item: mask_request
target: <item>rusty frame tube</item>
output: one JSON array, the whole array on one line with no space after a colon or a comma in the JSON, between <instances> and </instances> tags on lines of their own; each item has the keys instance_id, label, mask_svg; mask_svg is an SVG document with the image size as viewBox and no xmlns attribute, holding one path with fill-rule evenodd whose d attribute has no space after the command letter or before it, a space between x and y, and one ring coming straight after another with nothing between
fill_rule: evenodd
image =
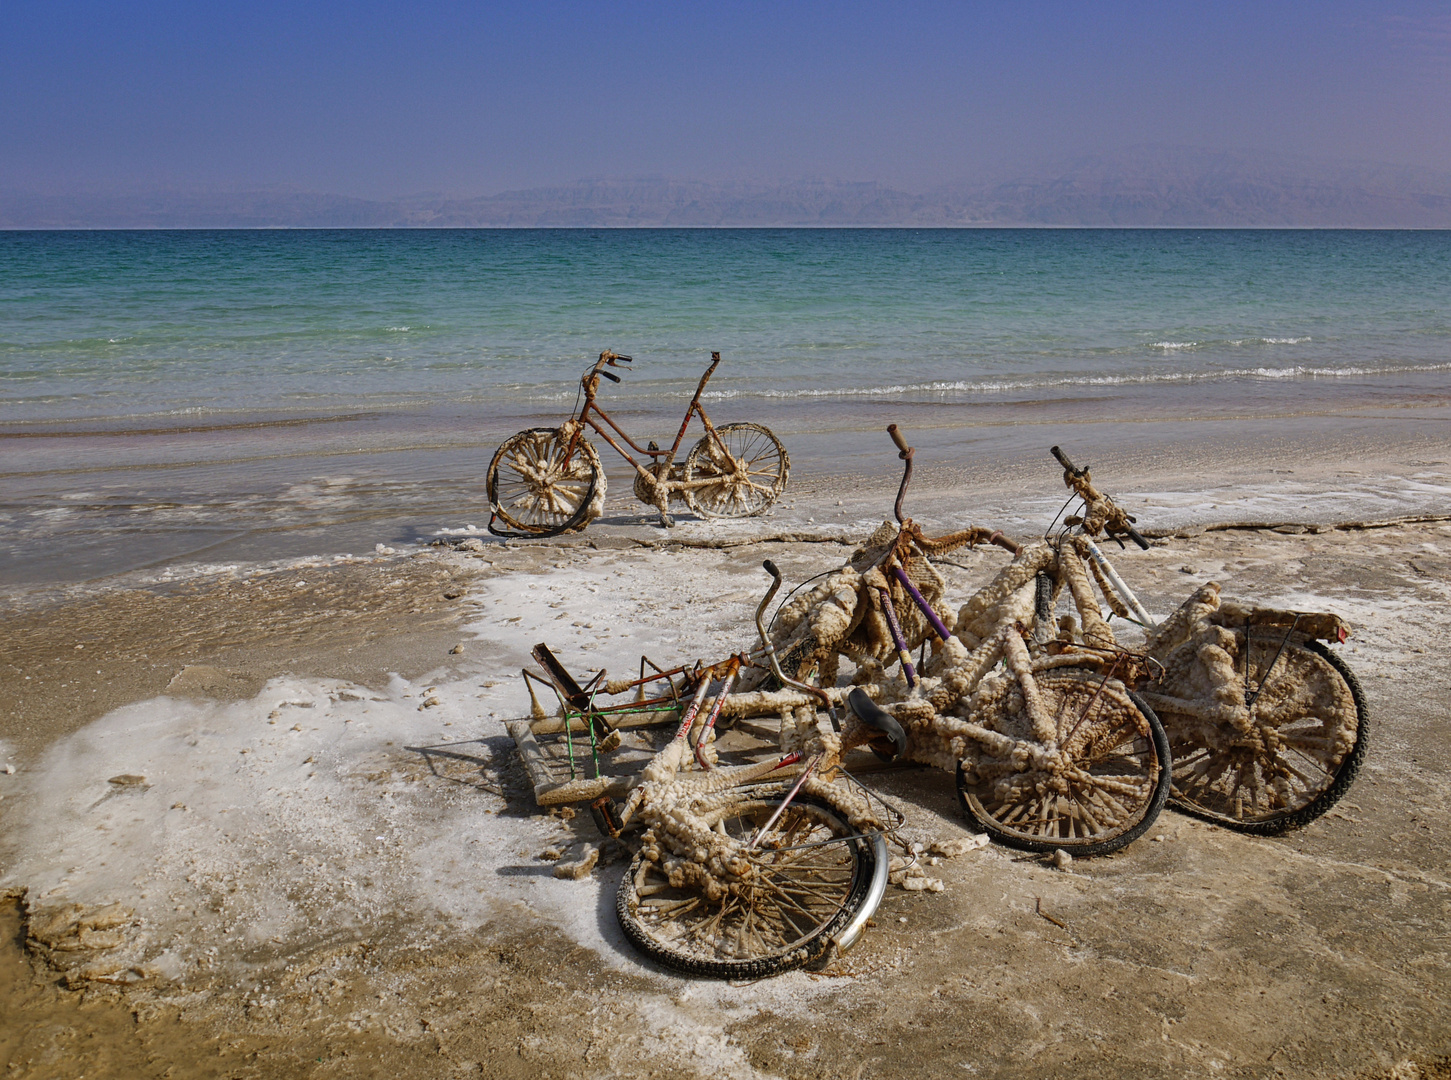
<instances>
[{"instance_id":1,"label":"rusty frame tube","mask_svg":"<svg viewBox=\"0 0 1451 1080\"><path fill-rule=\"evenodd\" d=\"M720 714L725 703L731 692L738 677L741 667L741 661L738 655L725 663L727 669L721 688L703 725L694 745L694 756L703 771L710 771L711 766L704 756L702 749Z\"/></svg>"},{"instance_id":2,"label":"rusty frame tube","mask_svg":"<svg viewBox=\"0 0 1451 1080\"><path fill-rule=\"evenodd\" d=\"M632 457L589 414L594 413L608 425L632 449L653 459L664 458L671 462L679 449L693 415L699 414L703 424L721 449L726 449L700 403L700 397L721 360L719 352L712 352L712 362L702 376L693 395L673 444L668 450L654 450L638 445L629 435L597 402L599 380L606 354L602 354L601 358L582 380L585 398L577 414L569 418L590 427L638 471L646 475L644 467ZM578 439L577 433L567 450L565 460L566 465Z\"/></svg>"}]
</instances>

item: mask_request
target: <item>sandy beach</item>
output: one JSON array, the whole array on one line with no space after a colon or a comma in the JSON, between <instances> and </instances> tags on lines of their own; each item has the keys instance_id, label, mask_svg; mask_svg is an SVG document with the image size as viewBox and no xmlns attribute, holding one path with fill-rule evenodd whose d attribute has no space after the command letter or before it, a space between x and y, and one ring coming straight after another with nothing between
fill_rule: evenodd
<instances>
[{"instance_id":1,"label":"sandy beach","mask_svg":"<svg viewBox=\"0 0 1451 1080\"><path fill-rule=\"evenodd\" d=\"M588 880L556 880L552 861L598 841L587 814L540 810L502 722L528 713L518 672L539 640L576 670L711 657L743 645L769 556L793 583L838 564L889 510L896 464L846 478L821 464L797 472L784 502L762 519L658 529L615 481L605 517L580 536L508 545L458 529L433 546L209 567L162 566L92 583L15 594L4 616L7 644L0 694L1 1059L11 1076L698 1076L767 1077L1180 1075L1401 1077L1446 1075L1451 1039L1448 874L1438 836L1451 824L1446 641L1451 557L1451 445L1439 420L1371 439L1350 420L1275 454L1273 424L1216 452L1212 433L1177 453L1127 438L1094 460L1096 478L1158 538L1150 552L1125 552L1118 565L1157 615L1212 578L1232 597L1341 614L1356 630L1341 654L1360 677L1372 707L1372 748L1359 782L1328 816L1284 838L1255 840L1166 811L1150 834L1118 855L1057 868L996 846L942 864L944 893L890 892L861 943L827 969L741 986L685 980L640 958L619 933L612 902L622 865L613 846ZM966 468L944 433L929 432L909 510L930 530L987 522L1027 537L1050 521L1064 495L1047 456L1005 453L993 468ZM907 810L910 838L947 839L966 834L947 774L909 768L872 781ZM1002 563L1002 552L977 550L949 567L951 591L964 598Z\"/></svg>"}]
</instances>

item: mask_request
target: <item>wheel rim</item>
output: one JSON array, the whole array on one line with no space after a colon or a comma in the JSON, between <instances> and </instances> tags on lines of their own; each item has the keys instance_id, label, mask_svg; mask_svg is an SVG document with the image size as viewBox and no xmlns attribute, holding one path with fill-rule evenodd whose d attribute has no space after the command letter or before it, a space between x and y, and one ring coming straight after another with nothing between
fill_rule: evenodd
<instances>
[{"instance_id":1,"label":"wheel rim","mask_svg":"<svg viewBox=\"0 0 1451 1080\"><path fill-rule=\"evenodd\" d=\"M730 455L728 459L708 433L693 450L687 459L687 481L711 481L703 486L688 489L690 502L695 509L710 516L730 517L749 516L759 512L775 500L784 486L787 462L783 447L767 429L751 424L730 424L715 430Z\"/></svg>"},{"instance_id":2,"label":"wheel rim","mask_svg":"<svg viewBox=\"0 0 1451 1080\"><path fill-rule=\"evenodd\" d=\"M1264 686L1252 706L1249 732L1237 732L1222 724L1166 709L1160 712L1172 745L1175 800L1206 816L1240 825L1274 821L1307 808L1333 785L1344 761L1356 742L1358 715L1352 691L1331 664L1297 643L1288 643L1280 653L1278 637L1250 640L1249 687ZM1242 654L1234 659L1239 686L1244 687L1243 635L1237 635ZM1273 660L1274 667L1267 682L1264 674Z\"/></svg>"},{"instance_id":3,"label":"wheel rim","mask_svg":"<svg viewBox=\"0 0 1451 1080\"><path fill-rule=\"evenodd\" d=\"M694 962L747 962L786 956L803 949L833 926L846 910L859 882L859 842L845 822L820 806L793 803L750 855L750 871L734 882L719 901L711 901L698 888L672 886L662 865L643 857L633 866L627 908L648 940L668 956ZM738 804L722 823L727 835L745 843L770 816L778 804L767 799Z\"/></svg>"},{"instance_id":4,"label":"wheel rim","mask_svg":"<svg viewBox=\"0 0 1451 1080\"><path fill-rule=\"evenodd\" d=\"M1044 847L1089 847L1112 841L1139 826L1154 807L1162 763L1151 736L1141 731L1142 716L1119 683L1099 688L1098 677L1069 678L1045 675L1036 680L1044 703L1057 722L1061 753L1052 768L1022 768L1011 758L997 758L984 754L959 769L958 791L967 809L984 827L1008 840ZM1023 722L998 725L1008 735Z\"/></svg>"},{"instance_id":5,"label":"wheel rim","mask_svg":"<svg viewBox=\"0 0 1451 1080\"><path fill-rule=\"evenodd\" d=\"M526 531L539 532L564 528L585 511L594 492L597 468L584 441L579 442L567 465L563 461L566 445L557 429L521 432L500 447L490 472L489 495L497 514L513 527Z\"/></svg>"}]
</instances>

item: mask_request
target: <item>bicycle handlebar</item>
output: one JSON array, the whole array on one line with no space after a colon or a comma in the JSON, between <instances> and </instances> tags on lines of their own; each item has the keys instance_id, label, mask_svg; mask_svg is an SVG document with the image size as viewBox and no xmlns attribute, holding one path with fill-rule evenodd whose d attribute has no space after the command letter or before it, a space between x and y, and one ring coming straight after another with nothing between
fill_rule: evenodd
<instances>
[{"instance_id":1,"label":"bicycle handlebar","mask_svg":"<svg viewBox=\"0 0 1451 1080\"><path fill-rule=\"evenodd\" d=\"M893 423L888 426L888 432L899 451L899 458L905 462L904 473L894 505L894 514L899 524L904 522L902 507L906 491L909 485L912 472L914 449L907 444L897 425Z\"/></svg>"},{"instance_id":2,"label":"bicycle handlebar","mask_svg":"<svg viewBox=\"0 0 1451 1080\"><path fill-rule=\"evenodd\" d=\"M1110 511L1103 529L1111 538L1122 532L1144 551L1150 548L1149 542L1133 527L1134 519L1113 503L1112 499L1098 491L1093 485L1087 468L1077 468L1060 447L1055 445L1051 449L1051 453L1066 470L1065 483L1089 504L1100 501L1108 503Z\"/></svg>"},{"instance_id":3,"label":"bicycle handlebar","mask_svg":"<svg viewBox=\"0 0 1451 1080\"><path fill-rule=\"evenodd\" d=\"M899 451L899 456L904 460L910 457L914 452L914 448L908 446L896 423L888 424L888 432Z\"/></svg>"},{"instance_id":4,"label":"bicycle handlebar","mask_svg":"<svg viewBox=\"0 0 1451 1080\"><path fill-rule=\"evenodd\" d=\"M781 683L815 697L822 702L830 718L834 730L840 731L840 722L830 698L823 688L815 687L786 675L781 668L776 651L764 624L764 611L782 585L782 574L771 559L763 561L763 568L771 575L773 582L766 596L758 607L755 618L760 637L771 671Z\"/></svg>"},{"instance_id":5,"label":"bicycle handlebar","mask_svg":"<svg viewBox=\"0 0 1451 1080\"><path fill-rule=\"evenodd\" d=\"M606 370L606 366L617 366L618 362L632 362L632 358L609 350L601 351L595 364L585 374L582 378L583 383L588 384L590 379L596 376L602 376L617 384L621 382L620 377Z\"/></svg>"},{"instance_id":6,"label":"bicycle handlebar","mask_svg":"<svg viewBox=\"0 0 1451 1080\"><path fill-rule=\"evenodd\" d=\"M1081 470L1075 467L1072 462L1059 446L1054 445L1051 449L1051 452L1064 468L1076 476L1080 476L1087 470Z\"/></svg>"}]
</instances>

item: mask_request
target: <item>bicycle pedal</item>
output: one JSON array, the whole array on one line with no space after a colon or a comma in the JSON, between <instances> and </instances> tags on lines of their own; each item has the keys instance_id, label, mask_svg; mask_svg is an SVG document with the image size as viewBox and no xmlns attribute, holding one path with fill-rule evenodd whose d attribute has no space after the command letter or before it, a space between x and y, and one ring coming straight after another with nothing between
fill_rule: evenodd
<instances>
[{"instance_id":1,"label":"bicycle pedal","mask_svg":"<svg viewBox=\"0 0 1451 1080\"><path fill-rule=\"evenodd\" d=\"M591 815L595 825L601 835L607 838L618 838L623 828L616 803L610 796L606 795L597 799L590 804Z\"/></svg>"}]
</instances>

